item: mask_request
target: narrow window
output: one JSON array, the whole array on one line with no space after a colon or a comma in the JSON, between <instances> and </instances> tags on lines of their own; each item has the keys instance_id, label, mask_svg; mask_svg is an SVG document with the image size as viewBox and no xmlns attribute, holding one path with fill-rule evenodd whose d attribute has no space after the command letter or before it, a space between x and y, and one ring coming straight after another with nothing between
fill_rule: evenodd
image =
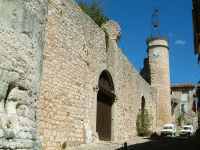
<instances>
[{"instance_id":1,"label":"narrow window","mask_svg":"<svg viewBox=\"0 0 200 150\"><path fill-rule=\"evenodd\" d=\"M182 92L182 101L188 101L189 99L188 92Z\"/></svg>"}]
</instances>

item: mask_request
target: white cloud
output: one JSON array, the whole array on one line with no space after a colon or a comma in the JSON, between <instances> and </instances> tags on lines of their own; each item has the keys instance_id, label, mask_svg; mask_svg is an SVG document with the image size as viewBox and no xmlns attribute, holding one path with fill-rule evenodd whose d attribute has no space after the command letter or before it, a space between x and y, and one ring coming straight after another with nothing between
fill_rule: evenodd
<instances>
[{"instance_id":1,"label":"white cloud","mask_svg":"<svg viewBox=\"0 0 200 150\"><path fill-rule=\"evenodd\" d=\"M169 36L172 36L172 33L169 33Z\"/></svg>"},{"instance_id":2,"label":"white cloud","mask_svg":"<svg viewBox=\"0 0 200 150\"><path fill-rule=\"evenodd\" d=\"M187 42L180 40L178 40L174 43L179 44L185 44Z\"/></svg>"}]
</instances>

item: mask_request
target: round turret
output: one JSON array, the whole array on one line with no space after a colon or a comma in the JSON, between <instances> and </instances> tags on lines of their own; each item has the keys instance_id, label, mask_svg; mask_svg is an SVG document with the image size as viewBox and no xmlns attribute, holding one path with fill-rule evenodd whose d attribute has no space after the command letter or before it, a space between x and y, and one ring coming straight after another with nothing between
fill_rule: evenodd
<instances>
[{"instance_id":1,"label":"round turret","mask_svg":"<svg viewBox=\"0 0 200 150\"><path fill-rule=\"evenodd\" d=\"M150 73L151 83L152 86L157 86L158 88L158 100L157 104L158 106L158 110L157 114L158 118L157 117L158 126L162 126L162 125L167 123L171 123L171 104L170 85L170 79L169 60L169 49L168 44L169 40L167 38L161 37L150 37L152 38L148 38L146 42L148 47L147 49L149 58Z\"/></svg>"}]
</instances>

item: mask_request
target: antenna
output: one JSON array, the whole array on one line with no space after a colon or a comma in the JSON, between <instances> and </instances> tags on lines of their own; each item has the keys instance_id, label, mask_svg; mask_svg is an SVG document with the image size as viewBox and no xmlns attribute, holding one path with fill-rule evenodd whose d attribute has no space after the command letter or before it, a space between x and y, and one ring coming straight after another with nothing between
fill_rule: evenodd
<instances>
[{"instance_id":1,"label":"antenna","mask_svg":"<svg viewBox=\"0 0 200 150\"><path fill-rule=\"evenodd\" d=\"M151 34L150 32L151 35L149 36L154 37L161 37L160 29L158 20L157 13L155 13L159 11L156 9L155 10L155 6L153 6L153 10L154 10L152 15L151 30Z\"/></svg>"}]
</instances>

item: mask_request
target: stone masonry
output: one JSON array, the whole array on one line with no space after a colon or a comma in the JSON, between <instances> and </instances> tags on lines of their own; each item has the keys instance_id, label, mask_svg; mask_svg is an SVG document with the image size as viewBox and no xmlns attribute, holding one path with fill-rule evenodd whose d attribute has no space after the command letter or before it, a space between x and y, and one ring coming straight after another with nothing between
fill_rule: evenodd
<instances>
[{"instance_id":1,"label":"stone masonry","mask_svg":"<svg viewBox=\"0 0 200 150\"><path fill-rule=\"evenodd\" d=\"M0 2L0 76L0 149L29 149L60 150L65 141L68 147L94 142L99 140L99 134L96 129L97 119L97 96L99 92L99 80L102 72L107 72L114 88L112 92L115 96L111 109L111 139L112 141L129 139L137 135L136 128L136 119L141 107L142 99L145 103L145 107L153 117L151 130L156 131L160 108L159 101L159 96L162 86L153 86L144 80L133 65L129 61L122 51L117 45L117 40L121 35L121 30L117 22L111 20L107 22L100 28L94 23L90 17L85 14L73 0L16 0L12 1L6 0ZM109 34L110 38L108 51L106 49L105 34L102 28L105 28ZM166 113L172 108L167 104Z\"/></svg>"},{"instance_id":2,"label":"stone masonry","mask_svg":"<svg viewBox=\"0 0 200 150\"><path fill-rule=\"evenodd\" d=\"M43 1L30 1L18 0L12 1L7 0L3 1L0 1L0 62L0 149L39 149L41 146L37 126L38 117L37 116L39 99L41 75L43 56L43 46L44 40L47 10L47 2Z\"/></svg>"},{"instance_id":3,"label":"stone masonry","mask_svg":"<svg viewBox=\"0 0 200 150\"><path fill-rule=\"evenodd\" d=\"M39 111L39 131L43 149L60 149L62 144L66 142L67 146L71 146L94 141L97 135L95 130L96 128L96 94L95 87L98 83L98 74L102 68L110 70L114 83L115 93L117 96L114 105L116 105L114 112L113 140L125 139L130 138L136 135L136 118L138 113L141 108L141 97L145 96L146 107L152 115L156 114L153 92L154 91L148 83L143 79L135 68L124 55L121 49L117 48L116 40L120 35L120 27L116 22L112 21L107 22L103 27L107 29L111 39L108 52L106 51L105 38L105 34L79 7L73 0L67 1L49 1L48 19L45 36L44 56ZM156 120L154 118L153 124L154 129Z\"/></svg>"},{"instance_id":4,"label":"stone masonry","mask_svg":"<svg viewBox=\"0 0 200 150\"><path fill-rule=\"evenodd\" d=\"M161 37L151 37L147 39L147 43L148 49L147 48L149 58L149 62L151 78L151 86L157 86L158 88L158 99L157 103L158 107L157 115L157 126L161 126L159 127L162 128L164 124L171 123L172 121L171 108L171 104L170 85L170 79L169 60L169 54L168 39Z\"/></svg>"},{"instance_id":5,"label":"stone masonry","mask_svg":"<svg viewBox=\"0 0 200 150\"><path fill-rule=\"evenodd\" d=\"M189 124L193 125L195 131L198 127L198 118L196 112L196 108L195 110L196 105L195 98L194 99L195 91L195 84L193 83L187 83L185 84L177 84L171 85L171 100L175 107L173 111L174 123L179 126L182 127L187 124ZM179 124L177 119L180 115L184 115L185 120L181 122L183 123L181 124ZM188 95L187 100L183 100L183 94L185 93Z\"/></svg>"}]
</instances>

